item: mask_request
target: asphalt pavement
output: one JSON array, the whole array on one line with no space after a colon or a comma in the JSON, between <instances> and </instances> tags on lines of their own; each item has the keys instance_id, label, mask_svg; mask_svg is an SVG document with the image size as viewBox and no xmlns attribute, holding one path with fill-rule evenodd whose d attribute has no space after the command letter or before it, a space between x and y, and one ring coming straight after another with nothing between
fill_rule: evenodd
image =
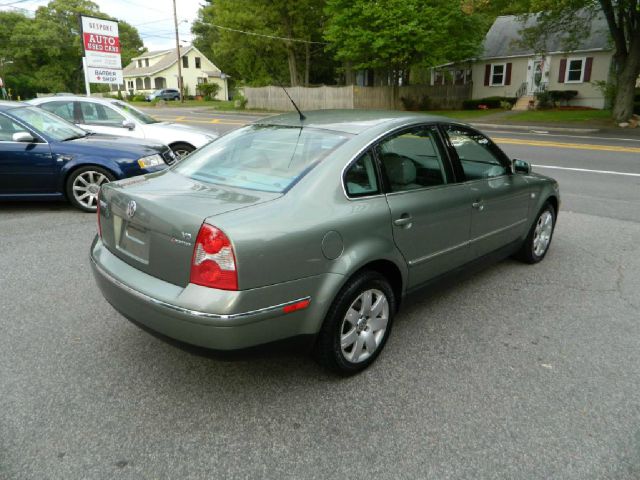
<instances>
[{"instance_id":1,"label":"asphalt pavement","mask_svg":"<svg viewBox=\"0 0 640 480\"><path fill-rule=\"evenodd\" d=\"M631 152L534 145L536 141L640 147L639 143L570 136L544 138L525 132L488 131L509 153L533 162L540 171L560 178L563 202L553 243L545 261L532 267L509 259L434 291L415 296L400 312L386 349L372 368L350 379L335 378L301 353L271 351L250 357L224 358L196 355L173 347L130 324L104 301L92 279L88 259L89 245L96 231L94 215L81 213L64 204L13 203L0 205L0 479L199 479L203 478L328 479L338 478L425 479L640 479L640 295L640 177L599 172L640 173L640 156ZM252 117L181 111L184 118L218 132L237 127Z\"/></svg>"}]
</instances>

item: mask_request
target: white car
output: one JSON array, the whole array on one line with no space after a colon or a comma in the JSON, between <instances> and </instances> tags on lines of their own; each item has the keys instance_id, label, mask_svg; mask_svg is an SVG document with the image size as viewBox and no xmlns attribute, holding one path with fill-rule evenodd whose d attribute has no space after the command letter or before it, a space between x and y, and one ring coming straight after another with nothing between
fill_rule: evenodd
<instances>
[{"instance_id":1,"label":"white car","mask_svg":"<svg viewBox=\"0 0 640 480\"><path fill-rule=\"evenodd\" d=\"M201 130L185 125L168 122L161 122L123 101L114 99L74 96L51 96L27 101L91 132L146 139L158 141L169 146L178 157L184 156L217 138L215 133Z\"/></svg>"}]
</instances>

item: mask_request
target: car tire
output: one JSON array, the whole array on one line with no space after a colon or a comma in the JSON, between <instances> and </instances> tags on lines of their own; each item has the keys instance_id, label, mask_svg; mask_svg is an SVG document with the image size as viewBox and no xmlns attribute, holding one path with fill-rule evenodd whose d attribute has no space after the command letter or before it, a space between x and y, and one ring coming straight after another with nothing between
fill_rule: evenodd
<instances>
[{"instance_id":1,"label":"car tire","mask_svg":"<svg viewBox=\"0 0 640 480\"><path fill-rule=\"evenodd\" d=\"M389 336L396 307L395 295L387 279L378 272L366 270L357 274L340 290L328 312L315 345L315 356L320 364L337 373L346 376L360 372L373 363L382 350Z\"/></svg>"},{"instance_id":2,"label":"car tire","mask_svg":"<svg viewBox=\"0 0 640 480\"><path fill-rule=\"evenodd\" d=\"M95 212L97 208L97 196L101 185L115 180L115 176L110 172L100 167L92 165L88 165L74 170L69 176L66 181L65 189L67 197L71 204L77 208L86 212Z\"/></svg>"},{"instance_id":3,"label":"car tire","mask_svg":"<svg viewBox=\"0 0 640 480\"><path fill-rule=\"evenodd\" d=\"M538 214L525 240L520 249L514 257L526 263L532 264L540 262L547 254L552 238L555 226L556 216L556 212L554 207L550 202L546 202Z\"/></svg>"},{"instance_id":4,"label":"car tire","mask_svg":"<svg viewBox=\"0 0 640 480\"><path fill-rule=\"evenodd\" d=\"M195 150L195 147L187 143L181 142L177 142L169 146L178 159L180 159Z\"/></svg>"}]
</instances>

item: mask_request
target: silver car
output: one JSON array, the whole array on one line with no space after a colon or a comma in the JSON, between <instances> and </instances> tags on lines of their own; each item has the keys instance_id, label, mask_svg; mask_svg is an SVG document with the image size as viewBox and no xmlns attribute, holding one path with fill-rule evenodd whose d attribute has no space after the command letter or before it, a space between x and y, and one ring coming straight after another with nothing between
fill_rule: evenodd
<instances>
[{"instance_id":1,"label":"silver car","mask_svg":"<svg viewBox=\"0 0 640 480\"><path fill-rule=\"evenodd\" d=\"M151 140L159 142L169 146L177 157L182 157L214 140L218 135L209 131L201 130L187 125L170 122L159 121L124 101L115 99L75 96L55 96L32 99L27 102L42 108L63 118L90 132Z\"/></svg>"},{"instance_id":2,"label":"silver car","mask_svg":"<svg viewBox=\"0 0 640 480\"><path fill-rule=\"evenodd\" d=\"M550 244L560 202L558 184L552 179L531 172L528 163L509 159L491 140L474 129L445 118L396 112L323 111L307 113L303 121L296 113L271 117L232 132L163 172L106 184L100 192L98 217L100 229L90 252L95 278L106 299L127 318L151 330L186 343L219 350L240 349L296 336L313 338L313 352L324 365L344 374L356 373L371 364L383 349L403 297L478 259L512 254L531 264L543 259Z\"/></svg>"}]
</instances>

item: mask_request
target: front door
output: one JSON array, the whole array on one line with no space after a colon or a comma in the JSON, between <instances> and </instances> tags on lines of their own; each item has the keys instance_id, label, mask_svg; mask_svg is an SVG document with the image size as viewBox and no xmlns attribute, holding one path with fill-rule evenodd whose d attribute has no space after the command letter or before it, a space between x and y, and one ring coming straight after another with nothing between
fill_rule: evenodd
<instances>
[{"instance_id":1,"label":"front door","mask_svg":"<svg viewBox=\"0 0 640 480\"><path fill-rule=\"evenodd\" d=\"M14 142L13 137L14 133L26 132L35 137L35 133L29 131L13 120L0 113L0 195L19 195L50 194L55 192L56 166L49 145L41 139L31 143L21 142Z\"/></svg>"},{"instance_id":2,"label":"front door","mask_svg":"<svg viewBox=\"0 0 640 480\"><path fill-rule=\"evenodd\" d=\"M408 288L413 288L439 275L465 263L469 260L469 248L468 243L471 218L471 202L470 191L466 185L453 183L453 173L441 142L436 126L421 126L401 132L381 142L375 149L387 182L387 200L391 213L394 241L403 255L409 268Z\"/></svg>"},{"instance_id":3,"label":"front door","mask_svg":"<svg viewBox=\"0 0 640 480\"><path fill-rule=\"evenodd\" d=\"M511 174L509 160L488 138L476 131L459 126L449 125L446 130L461 165L472 200L472 213L470 239L471 251L474 258L480 257L507 245L523 237L526 231L530 189L524 176Z\"/></svg>"}]
</instances>

